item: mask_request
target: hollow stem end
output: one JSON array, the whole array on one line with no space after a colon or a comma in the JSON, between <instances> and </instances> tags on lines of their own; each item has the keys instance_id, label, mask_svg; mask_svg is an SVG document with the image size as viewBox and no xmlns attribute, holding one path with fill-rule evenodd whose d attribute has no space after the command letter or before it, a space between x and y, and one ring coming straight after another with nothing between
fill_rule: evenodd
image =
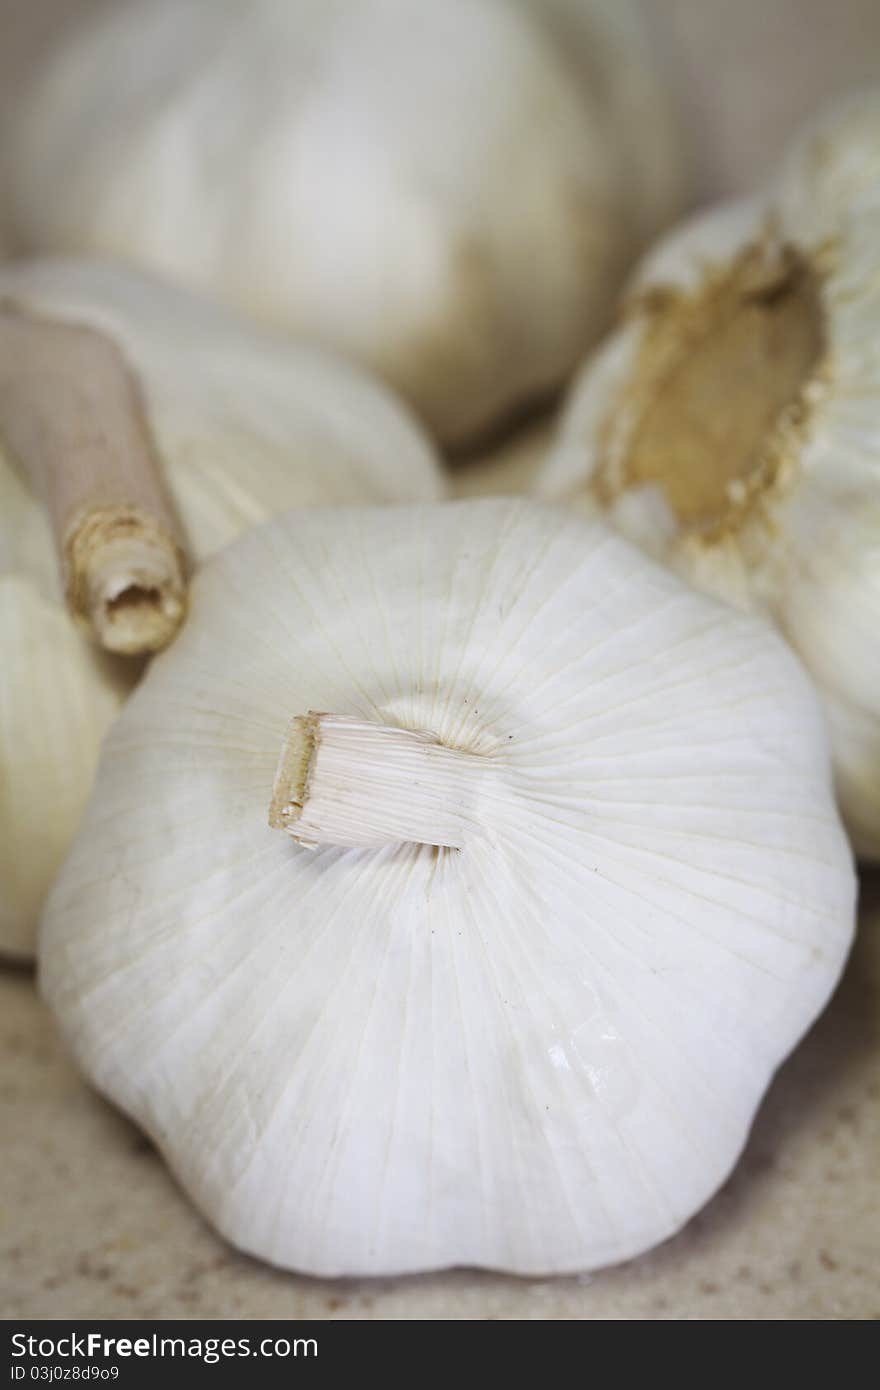
<instances>
[{"instance_id":1,"label":"hollow stem end","mask_svg":"<svg viewBox=\"0 0 880 1390\"><path fill-rule=\"evenodd\" d=\"M69 530L65 548L66 587L69 605L76 617L87 625L96 641L108 652L129 656L156 652L169 644L186 615L186 586L183 556L173 536L154 517L138 509L113 507L93 511L75 521Z\"/></svg>"}]
</instances>

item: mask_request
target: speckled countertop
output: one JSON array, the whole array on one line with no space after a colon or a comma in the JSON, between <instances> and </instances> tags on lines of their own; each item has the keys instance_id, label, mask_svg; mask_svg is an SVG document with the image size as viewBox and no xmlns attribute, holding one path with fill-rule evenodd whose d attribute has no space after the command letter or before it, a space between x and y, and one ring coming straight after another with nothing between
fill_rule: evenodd
<instances>
[{"instance_id":1,"label":"speckled countertop","mask_svg":"<svg viewBox=\"0 0 880 1390\"><path fill-rule=\"evenodd\" d=\"M0 973L0 1126L4 1148L0 1180L0 1313L2 1317L425 1319L880 1319L880 876L864 885L860 935L844 980L828 1010L778 1076L760 1112L750 1140L732 1179L684 1232L646 1257L604 1274L554 1280L523 1280L467 1271L394 1280L322 1281L282 1274L232 1250L213 1234L189 1205L148 1143L80 1080L65 1057L28 972Z\"/></svg>"}]
</instances>

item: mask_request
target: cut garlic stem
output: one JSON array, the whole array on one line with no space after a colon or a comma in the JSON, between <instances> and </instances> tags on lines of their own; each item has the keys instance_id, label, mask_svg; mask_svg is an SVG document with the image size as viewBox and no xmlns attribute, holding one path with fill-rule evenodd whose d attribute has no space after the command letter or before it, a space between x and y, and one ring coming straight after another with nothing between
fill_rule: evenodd
<instances>
[{"instance_id":1,"label":"cut garlic stem","mask_svg":"<svg viewBox=\"0 0 880 1390\"><path fill-rule=\"evenodd\" d=\"M116 345L95 329L34 318L6 305L0 309L0 439L28 473L35 491L45 500L54 529L68 604L75 617L86 624L99 644L110 652L133 655L159 650L172 639L186 610L185 566L179 530L162 480L136 384Z\"/></svg>"},{"instance_id":2,"label":"cut garlic stem","mask_svg":"<svg viewBox=\"0 0 880 1390\"><path fill-rule=\"evenodd\" d=\"M487 774L487 758L443 745L432 733L404 729L338 715L311 712L293 719L284 743L273 790L268 824L283 830L304 846L331 845L366 848L407 842L459 849L480 829L476 806Z\"/></svg>"}]
</instances>

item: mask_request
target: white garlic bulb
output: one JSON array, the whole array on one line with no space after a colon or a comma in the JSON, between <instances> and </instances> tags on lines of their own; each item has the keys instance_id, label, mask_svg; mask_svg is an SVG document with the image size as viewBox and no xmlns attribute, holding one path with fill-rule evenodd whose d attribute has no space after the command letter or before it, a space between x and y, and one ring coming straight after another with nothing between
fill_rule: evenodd
<instances>
[{"instance_id":1,"label":"white garlic bulb","mask_svg":"<svg viewBox=\"0 0 880 1390\"><path fill-rule=\"evenodd\" d=\"M698 594L603 527L527 501L488 500L426 507L320 509L287 515L238 540L195 576L190 620L175 645L158 657L106 741L94 796L74 848L51 893L41 932L41 986L77 1059L98 1086L147 1130L202 1211L236 1245L280 1265L321 1275L378 1274L464 1264L524 1272L577 1270L624 1259L671 1234L729 1173L771 1074L823 1005L837 978L853 931L854 874L834 805L822 717L796 660L767 624Z\"/></svg>"},{"instance_id":2,"label":"white garlic bulb","mask_svg":"<svg viewBox=\"0 0 880 1390\"><path fill-rule=\"evenodd\" d=\"M439 435L452 444L479 432L520 402L558 385L605 322L613 289L645 234L669 218L680 198L679 150L662 85L630 0L587 0L545 8L526 0L301 0L145 0L105 12L65 41L25 92L7 140L12 220L25 250L103 253L160 271L264 320L344 351L376 371L412 402Z\"/></svg>"},{"instance_id":3,"label":"white garlic bulb","mask_svg":"<svg viewBox=\"0 0 880 1390\"><path fill-rule=\"evenodd\" d=\"M384 389L344 362L243 325L201 300L124 269L92 262L46 261L0 266L0 298L53 323L87 325L120 347L139 384L151 430L192 556L196 563L256 522L286 507L320 502L431 499L442 491L441 469L420 430ZM38 909L73 834L90 790L100 739L139 672L107 658L76 630L65 611L58 563L43 505L24 481L18 459L0 446L0 606L3 618L0 687L0 952L26 956L33 951ZM0 352L0 440L6 398ZM122 614L114 600L114 622Z\"/></svg>"},{"instance_id":4,"label":"white garlic bulb","mask_svg":"<svg viewBox=\"0 0 880 1390\"><path fill-rule=\"evenodd\" d=\"M573 391L556 446L537 484L540 494L603 510L626 535L697 585L740 606L764 610L779 624L819 686L829 718L840 801L858 852L870 858L880 855L880 571L880 91L852 97L812 125L791 150L775 178L759 196L706 213L662 242L636 274L620 327L588 364Z\"/></svg>"},{"instance_id":5,"label":"white garlic bulb","mask_svg":"<svg viewBox=\"0 0 880 1390\"><path fill-rule=\"evenodd\" d=\"M101 738L139 672L137 667L99 652L72 624L58 592L57 563L47 520L0 451L0 957L28 958L33 954L36 925L47 887L66 853L92 784Z\"/></svg>"}]
</instances>

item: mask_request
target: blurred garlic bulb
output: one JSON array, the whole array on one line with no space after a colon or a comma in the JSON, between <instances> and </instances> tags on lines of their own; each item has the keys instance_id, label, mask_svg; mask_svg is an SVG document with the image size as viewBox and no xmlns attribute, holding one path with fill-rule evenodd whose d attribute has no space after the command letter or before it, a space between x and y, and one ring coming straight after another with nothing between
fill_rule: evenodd
<instances>
[{"instance_id":1,"label":"blurred garlic bulb","mask_svg":"<svg viewBox=\"0 0 880 1390\"><path fill-rule=\"evenodd\" d=\"M685 139L677 103L669 95L681 72L674 36L666 17L644 0L626 0L618 5L606 0L514 0L528 5L592 94L604 117L606 145L615 151L618 175L617 193L623 213L619 235L630 237L630 249L645 245L679 214L687 194Z\"/></svg>"},{"instance_id":2,"label":"blurred garlic bulb","mask_svg":"<svg viewBox=\"0 0 880 1390\"><path fill-rule=\"evenodd\" d=\"M732 1167L771 1074L824 1004L838 976L853 930L854 873L834 806L822 718L797 662L766 624L701 596L601 526L523 501L491 500L416 508L336 508L289 514L238 540L194 577L190 620L174 646L159 656L107 739L91 808L48 902L41 934L41 985L79 1062L98 1086L149 1132L200 1209L236 1245L280 1265L321 1275L376 1274L473 1264L527 1273L578 1270L624 1259L671 1234L709 1197Z\"/></svg>"},{"instance_id":3,"label":"blurred garlic bulb","mask_svg":"<svg viewBox=\"0 0 880 1390\"><path fill-rule=\"evenodd\" d=\"M442 490L439 468L419 429L381 386L324 354L241 325L220 310L133 272L95 262L18 262L0 267L0 302L35 317L34 323L84 326L120 349L136 380L147 420L182 526L188 552L196 563L257 521L287 507L317 502L431 499ZM56 555L44 507L28 485L4 424L4 411L20 410L21 400L7 390L0 315L0 442L0 530L0 632L0 952L27 956L33 949L37 911L78 822L90 788L101 737L138 673L108 658L75 629L65 611ZM132 626L142 615L147 592L126 591L109 598L99 624L102 639L117 650L141 650L127 642ZM42 399L36 436L53 435L52 402ZM100 405L89 397L94 414L82 422L85 434L101 437Z\"/></svg>"},{"instance_id":4,"label":"blurred garlic bulb","mask_svg":"<svg viewBox=\"0 0 880 1390\"><path fill-rule=\"evenodd\" d=\"M70 34L25 91L6 143L13 222L25 251L100 252L163 272L257 317L346 352L389 380L448 444L476 435L521 402L559 385L604 324L615 287L644 236L673 214L680 198L680 157L664 90L632 0L585 0L546 8L529 0L302 0L143 0L107 11Z\"/></svg>"},{"instance_id":5,"label":"blurred garlic bulb","mask_svg":"<svg viewBox=\"0 0 880 1390\"><path fill-rule=\"evenodd\" d=\"M667 238L645 262L635 277L619 328L588 364L574 389L555 448L537 486L540 494L603 510L627 536L700 587L742 607L764 610L774 618L817 681L829 717L839 797L859 854L880 856L880 467L880 90L849 99L806 130L767 189L754 199L713 210Z\"/></svg>"},{"instance_id":6,"label":"blurred garlic bulb","mask_svg":"<svg viewBox=\"0 0 880 1390\"><path fill-rule=\"evenodd\" d=\"M58 591L57 564L48 521L0 450L0 955L26 958L33 954L36 923L47 888L67 850L92 784L100 739L138 675L138 667L99 651L71 622Z\"/></svg>"}]
</instances>

